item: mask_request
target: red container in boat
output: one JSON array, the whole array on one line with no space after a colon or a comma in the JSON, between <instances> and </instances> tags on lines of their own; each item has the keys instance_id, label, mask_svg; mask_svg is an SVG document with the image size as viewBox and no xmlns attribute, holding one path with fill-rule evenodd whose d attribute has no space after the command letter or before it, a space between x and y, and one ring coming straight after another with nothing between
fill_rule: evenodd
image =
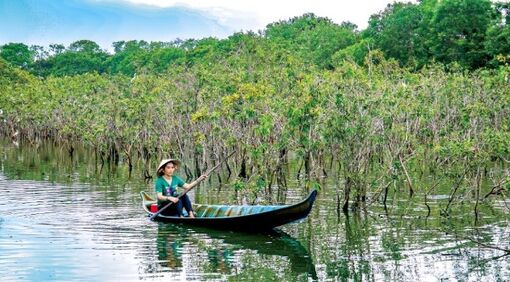
<instances>
[{"instance_id":1,"label":"red container in boat","mask_svg":"<svg viewBox=\"0 0 510 282\"><path fill-rule=\"evenodd\" d=\"M156 203L153 203L152 205L151 203L150 210L152 213L156 213L158 211L158 207Z\"/></svg>"}]
</instances>

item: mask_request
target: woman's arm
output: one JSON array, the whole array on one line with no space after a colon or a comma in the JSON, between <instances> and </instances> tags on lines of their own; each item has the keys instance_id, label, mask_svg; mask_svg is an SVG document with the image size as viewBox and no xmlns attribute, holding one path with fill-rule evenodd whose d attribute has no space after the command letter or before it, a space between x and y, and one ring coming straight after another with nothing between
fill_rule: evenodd
<instances>
[{"instance_id":1,"label":"woman's arm","mask_svg":"<svg viewBox=\"0 0 510 282\"><path fill-rule=\"evenodd\" d=\"M188 190L194 187L200 183L208 177L209 176L205 174L203 175L202 175L194 181L190 183L184 183L183 188Z\"/></svg>"},{"instance_id":2,"label":"woman's arm","mask_svg":"<svg viewBox=\"0 0 510 282\"><path fill-rule=\"evenodd\" d=\"M174 203L177 203L179 199L176 197L169 196L165 196L161 193L163 192L158 192L157 194L157 198L161 201L170 201Z\"/></svg>"}]
</instances>

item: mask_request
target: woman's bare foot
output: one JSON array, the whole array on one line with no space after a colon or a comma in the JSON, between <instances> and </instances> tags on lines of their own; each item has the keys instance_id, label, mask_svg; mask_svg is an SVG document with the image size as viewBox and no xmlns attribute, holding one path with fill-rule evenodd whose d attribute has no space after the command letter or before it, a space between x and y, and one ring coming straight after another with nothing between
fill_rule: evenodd
<instances>
[{"instance_id":1,"label":"woman's bare foot","mask_svg":"<svg viewBox=\"0 0 510 282\"><path fill-rule=\"evenodd\" d=\"M191 210L191 212L189 212L189 217L191 218L195 218L194 214Z\"/></svg>"}]
</instances>

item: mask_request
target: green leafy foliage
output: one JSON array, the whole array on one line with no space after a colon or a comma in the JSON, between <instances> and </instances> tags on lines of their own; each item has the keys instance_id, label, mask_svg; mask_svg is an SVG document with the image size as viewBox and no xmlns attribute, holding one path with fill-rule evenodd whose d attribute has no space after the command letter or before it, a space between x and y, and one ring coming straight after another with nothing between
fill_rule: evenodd
<instances>
[{"instance_id":1,"label":"green leafy foliage","mask_svg":"<svg viewBox=\"0 0 510 282\"><path fill-rule=\"evenodd\" d=\"M0 46L0 57L13 65L19 67L23 69L27 69L33 62L34 58L34 52L31 51L28 46L22 43L9 43L4 45Z\"/></svg>"},{"instance_id":2,"label":"green leafy foliage","mask_svg":"<svg viewBox=\"0 0 510 282\"><path fill-rule=\"evenodd\" d=\"M332 55L338 51L354 44L357 40L357 35L353 24L336 25L328 19L315 16L314 14L305 14L305 15L276 23L268 25L265 31L265 37L279 46L284 46L304 60L322 68L332 68L332 63L331 59Z\"/></svg>"},{"instance_id":3,"label":"green leafy foliage","mask_svg":"<svg viewBox=\"0 0 510 282\"><path fill-rule=\"evenodd\" d=\"M486 33L491 23L493 11L490 0L446 0L438 2L430 23L432 35L430 46L433 56L442 62L446 63L457 62L461 65L470 68L476 68L484 66L488 55L485 51L484 44Z\"/></svg>"}]
</instances>

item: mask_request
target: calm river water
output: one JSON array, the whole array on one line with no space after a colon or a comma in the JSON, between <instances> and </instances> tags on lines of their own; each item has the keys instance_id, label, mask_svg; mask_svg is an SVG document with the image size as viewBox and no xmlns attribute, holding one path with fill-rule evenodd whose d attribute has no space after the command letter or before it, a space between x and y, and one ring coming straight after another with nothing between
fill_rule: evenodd
<instances>
[{"instance_id":1,"label":"calm river water","mask_svg":"<svg viewBox=\"0 0 510 282\"><path fill-rule=\"evenodd\" d=\"M0 140L0 190L3 196L0 205L0 281L158 281L345 281L508 281L510 277L510 258L505 251L493 247L509 249L510 232L507 203L496 203L496 207L485 206L480 220L475 224L472 211L468 209L456 217L445 219L435 212L427 219L425 207L394 199L387 213L381 206L372 205L366 211L348 216L337 213L335 183L321 189L311 215L303 221L284 226L272 233L252 234L218 231L150 222L141 209L139 191L152 191L152 183L145 183L136 171L130 179L125 165L98 170L93 152L77 149L72 160L65 149L46 144L39 146L16 146L5 140ZM219 191L212 178L209 183L190 193L194 201L204 203L221 203L232 199L232 188L224 187ZM287 203L297 202L308 194L296 183L291 183L285 199ZM431 203L434 212L444 202L444 195L435 195ZM480 241L484 246L473 241Z\"/></svg>"}]
</instances>

